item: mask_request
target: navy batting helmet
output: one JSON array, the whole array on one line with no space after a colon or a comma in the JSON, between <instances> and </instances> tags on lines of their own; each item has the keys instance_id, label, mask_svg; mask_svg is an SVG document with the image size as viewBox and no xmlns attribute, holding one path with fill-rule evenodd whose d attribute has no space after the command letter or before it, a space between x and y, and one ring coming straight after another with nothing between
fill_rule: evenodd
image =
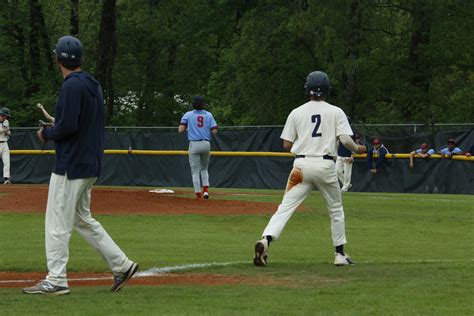
<instances>
[{"instance_id":1,"label":"navy batting helmet","mask_svg":"<svg viewBox=\"0 0 474 316\"><path fill-rule=\"evenodd\" d=\"M6 116L10 118L11 117L10 110L7 108L1 108L0 111L0 115L2 115Z\"/></svg>"},{"instance_id":2,"label":"navy batting helmet","mask_svg":"<svg viewBox=\"0 0 474 316\"><path fill-rule=\"evenodd\" d=\"M329 78L327 74L321 71L315 71L310 73L307 77L306 82L304 86L305 91L305 95L310 96L328 96L330 88L330 83Z\"/></svg>"},{"instance_id":3,"label":"navy batting helmet","mask_svg":"<svg viewBox=\"0 0 474 316\"><path fill-rule=\"evenodd\" d=\"M57 43L53 52L59 59L73 61L79 61L82 59L83 51L83 47L81 42L76 38L72 36L64 36L59 39Z\"/></svg>"},{"instance_id":4,"label":"navy batting helmet","mask_svg":"<svg viewBox=\"0 0 474 316\"><path fill-rule=\"evenodd\" d=\"M207 106L203 97L199 95L198 95L194 97L192 101L192 107L197 110L201 110L204 109L205 106Z\"/></svg>"},{"instance_id":5,"label":"navy batting helmet","mask_svg":"<svg viewBox=\"0 0 474 316\"><path fill-rule=\"evenodd\" d=\"M198 95L194 97L192 101L192 103L193 105L197 105L204 104L204 98L202 96Z\"/></svg>"}]
</instances>

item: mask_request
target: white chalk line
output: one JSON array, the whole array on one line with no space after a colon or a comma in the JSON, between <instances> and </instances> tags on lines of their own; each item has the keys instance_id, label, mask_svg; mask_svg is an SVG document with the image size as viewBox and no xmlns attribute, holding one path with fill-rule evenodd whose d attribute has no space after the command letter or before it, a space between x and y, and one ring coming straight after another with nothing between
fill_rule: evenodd
<instances>
[{"instance_id":1,"label":"white chalk line","mask_svg":"<svg viewBox=\"0 0 474 316\"><path fill-rule=\"evenodd\" d=\"M250 261L235 261L231 262L216 262L208 263L190 264L165 267L154 267L145 271L136 273L133 277L134 278L152 277L178 271L190 270L214 267L219 267L243 264L250 264ZM359 264L396 264L429 263L451 263L474 262L474 259L422 259L417 260L399 260L377 261L355 261ZM83 278L71 278L67 281L90 281L113 280L113 277L87 277ZM23 283L28 283L38 281L33 279L24 279L22 280L0 280L0 284ZM283 261L278 260L272 262L275 263L307 264L312 262L304 261Z\"/></svg>"},{"instance_id":2,"label":"white chalk line","mask_svg":"<svg viewBox=\"0 0 474 316\"><path fill-rule=\"evenodd\" d=\"M216 262L209 263L191 264L184 265L165 267L154 267L148 270L141 272L137 272L135 276L138 277L143 277L154 276L168 273L177 271L190 270L204 268L212 267L225 266L235 265L249 263L249 261L234 261L232 262L220 262L222 263Z\"/></svg>"}]
</instances>

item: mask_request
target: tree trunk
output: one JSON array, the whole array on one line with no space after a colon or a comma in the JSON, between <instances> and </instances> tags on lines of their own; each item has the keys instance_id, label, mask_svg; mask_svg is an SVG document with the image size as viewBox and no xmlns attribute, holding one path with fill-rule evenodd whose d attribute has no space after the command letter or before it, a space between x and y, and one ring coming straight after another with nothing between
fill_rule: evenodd
<instances>
[{"instance_id":1,"label":"tree trunk","mask_svg":"<svg viewBox=\"0 0 474 316\"><path fill-rule=\"evenodd\" d=\"M432 13L429 4L422 1L414 1L412 9L412 31L408 58L409 82L414 91L414 95L403 110L404 115L407 120L413 120L418 112L423 113L421 118L426 118L432 114L426 113L425 100L428 93L431 79L431 71L429 65L423 55L423 51L430 40L430 35L432 20Z\"/></svg>"},{"instance_id":2,"label":"tree trunk","mask_svg":"<svg viewBox=\"0 0 474 316\"><path fill-rule=\"evenodd\" d=\"M287 2L288 9L293 13L298 12L308 11L309 5L308 0L291 0Z\"/></svg>"},{"instance_id":3,"label":"tree trunk","mask_svg":"<svg viewBox=\"0 0 474 316\"><path fill-rule=\"evenodd\" d=\"M410 82L413 86L418 87L426 91L428 90L429 82L429 70L424 67L421 54L424 45L429 44L431 25L431 18L428 6L415 2L413 6L412 21L412 31L408 61L412 76Z\"/></svg>"},{"instance_id":4,"label":"tree trunk","mask_svg":"<svg viewBox=\"0 0 474 316\"><path fill-rule=\"evenodd\" d=\"M52 49L51 42L48 31L47 30L43 13L42 8L40 4L38 4L37 9L37 16L39 27L42 42L43 46L44 55L44 59L49 72L52 74L54 73L54 69L52 57Z\"/></svg>"},{"instance_id":5,"label":"tree trunk","mask_svg":"<svg viewBox=\"0 0 474 316\"><path fill-rule=\"evenodd\" d=\"M71 0L70 3L71 3L70 20L70 35L77 37L79 34L79 0Z\"/></svg>"},{"instance_id":6,"label":"tree trunk","mask_svg":"<svg viewBox=\"0 0 474 316\"><path fill-rule=\"evenodd\" d=\"M39 81L41 73L40 53L39 44L39 27L38 18L39 4L37 0L29 0L30 18L29 48L30 70L30 81L26 90L26 96L28 97L38 92L39 88Z\"/></svg>"},{"instance_id":7,"label":"tree trunk","mask_svg":"<svg viewBox=\"0 0 474 316\"><path fill-rule=\"evenodd\" d=\"M343 82L345 89L347 103L346 110L349 115L353 115L354 106L358 100L356 76L356 67L355 63L359 57L359 48L361 40L361 0L352 0L348 11L350 26L350 31L348 35L346 57L348 62L343 72Z\"/></svg>"},{"instance_id":8,"label":"tree trunk","mask_svg":"<svg viewBox=\"0 0 474 316\"><path fill-rule=\"evenodd\" d=\"M114 101L113 78L113 70L116 52L116 0L104 0L102 9L101 20L99 35L99 48L96 71L96 79L102 84L104 91L104 95L108 116L108 121L109 123L114 114Z\"/></svg>"}]
</instances>

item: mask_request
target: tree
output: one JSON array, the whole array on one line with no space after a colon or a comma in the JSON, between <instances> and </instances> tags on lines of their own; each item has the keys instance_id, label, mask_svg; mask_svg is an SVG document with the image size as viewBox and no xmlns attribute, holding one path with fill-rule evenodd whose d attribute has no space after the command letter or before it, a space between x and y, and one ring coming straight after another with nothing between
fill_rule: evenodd
<instances>
[{"instance_id":1,"label":"tree","mask_svg":"<svg viewBox=\"0 0 474 316\"><path fill-rule=\"evenodd\" d=\"M84 44L84 69L95 74L104 89L109 124L119 125L174 126L179 118L189 107L189 102L195 94L204 95L221 125L283 124L289 112L296 106L306 101L303 90L306 75L313 70L324 70L331 77L331 92L328 101L343 108L358 123L403 123L474 122L474 53L474 2L413 0L368 1L354 0L263 0L209 1L181 0L117 1L5 0L0 7L0 54L5 62L0 64L0 103L8 104L15 114L14 124L21 126L35 124L37 111L32 105L40 101L52 111L62 81L55 68L51 54L51 41L69 33L77 36Z\"/></svg>"},{"instance_id":2,"label":"tree","mask_svg":"<svg viewBox=\"0 0 474 316\"><path fill-rule=\"evenodd\" d=\"M29 56L30 66L29 64L30 75L27 89L26 90L26 95L30 96L34 94L39 91L39 81L41 74L40 54L39 41L39 31L40 27L39 23L40 5L37 0L29 0L30 17L29 48Z\"/></svg>"},{"instance_id":3,"label":"tree","mask_svg":"<svg viewBox=\"0 0 474 316\"><path fill-rule=\"evenodd\" d=\"M117 40L116 37L116 0L104 0L102 10L101 21L99 33L99 47L96 70L96 76L99 82L101 83L105 93L104 95L109 121L114 115L114 99L113 70L115 61Z\"/></svg>"},{"instance_id":4,"label":"tree","mask_svg":"<svg viewBox=\"0 0 474 316\"><path fill-rule=\"evenodd\" d=\"M349 21L349 29L347 33L346 56L347 61L343 70L342 79L342 85L343 83L346 99L346 107L348 114L353 116L354 106L360 102L358 93L357 78L358 67L357 66L359 57L359 53L361 41L362 25L362 5L360 0L352 0L348 7L347 21Z\"/></svg>"},{"instance_id":5,"label":"tree","mask_svg":"<svg viewBox=\"0 0 474 316\"><path fill-rule=\"evenodd\" d=\"M71 0L70 2L71 6L70 13L70 35L77 37L79 34L79 0Z\"/></svg>"}]
</instances>

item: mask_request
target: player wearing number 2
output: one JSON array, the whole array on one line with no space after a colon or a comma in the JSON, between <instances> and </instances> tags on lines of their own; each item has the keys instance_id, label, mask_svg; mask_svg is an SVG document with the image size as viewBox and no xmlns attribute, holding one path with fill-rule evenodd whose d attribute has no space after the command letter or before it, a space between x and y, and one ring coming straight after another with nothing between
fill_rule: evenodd
<instances>
[{"instance_id":1,"label":"player wearing number 2","mask_svg":"<svg viewBox=\"0 0 474 316\"><path fill-rule=\"evenodd\" d=\"M189 143L189 159L191 170L194 189L197 198L201 198L209 199L209 194L208 190L209 184L209 179L208 168L210 157L210 147L211 133L215 135L217 132L217 124L212 114L204 109L205 105L203 97L197 96L193 98L192 104L193 110L185 113L180 122L178 129L179 133L187 132Z\"/></svg>"},{"instance_id":2,"label":"player wearing number 2","mask_svg":"<svg viewBox=\"0 0 474 316\"><path fill-rule=\"evenodd\" d=\"M346 116L340 108L325 102L325 98L329 94L330 84L327 74L320 71L310 72L307 77L305 85L305 92L310 101L293 110L288 117L281 136L284 148L291 151L296 157L288 181L283 199L276 212L272 217L263 232L263 238L256 242L254 262L255 266L266 266L268 262L268 249L270 242L279 238L286 224L296 209L310 193L313 188L317 188L326 201L326 205L331 219L332 240L336 250L334 264L338 266L354 264L352 260L344 251L343 247L346 243L344 214L340 190L333 157L337 155L337 148L336 144L338 139L345 147L354 152L364 153L367 147L355 144L351 137L352 131Z\"/></svg>"}]
</instances>

